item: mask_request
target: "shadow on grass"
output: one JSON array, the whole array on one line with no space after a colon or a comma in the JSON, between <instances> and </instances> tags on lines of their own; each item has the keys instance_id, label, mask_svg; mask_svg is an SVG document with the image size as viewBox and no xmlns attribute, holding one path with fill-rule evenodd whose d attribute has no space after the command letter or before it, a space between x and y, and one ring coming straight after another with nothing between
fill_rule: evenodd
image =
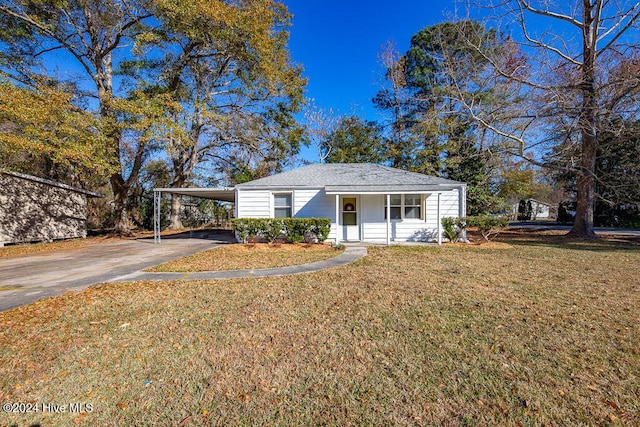
<instances>
[{"instance_id":1,"label":"shadow on grass","mask_svg":"<svg viewBox=\"0 0 640 427\"><path fill-rule=\"evenodd\" d=\"M553 247L563 249L579 250L601 252L624 251L629 251L640 250L640 237L636 236L616 235L613 234L601 236L597 239L589 240L585 240L568 237L566 233L560 234L548 234L548 232L537 230L516 230L503 232L493 240L506 243L515 246L528 246Z\"/></svg>"}]
</instances>

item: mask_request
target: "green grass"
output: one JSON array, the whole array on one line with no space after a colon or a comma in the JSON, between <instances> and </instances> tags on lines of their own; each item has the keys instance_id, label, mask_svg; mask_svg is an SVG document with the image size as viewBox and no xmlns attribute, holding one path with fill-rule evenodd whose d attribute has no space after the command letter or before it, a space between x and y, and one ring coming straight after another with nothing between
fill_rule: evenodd
<instances>
[{"instance_id":1,"label":"green grass","mask_svg":"<svg viewBox=\"0 0 640 427\"><path fill-rule=\"evenodd\" d=\"M604 243L566 247L547 238L535 241L509 240L513 248L419 247L370 248L369 255L355 264L318 273L286 277L214 281L141 282L104 285L40 302L0 314L0 396L2 401L91 402L95 410L88 414L0 414L0 424L93 425L243 425L634 425L640 424L640 279L633 269L640 261L638 246Z\"/></svg>"}]
</instances>

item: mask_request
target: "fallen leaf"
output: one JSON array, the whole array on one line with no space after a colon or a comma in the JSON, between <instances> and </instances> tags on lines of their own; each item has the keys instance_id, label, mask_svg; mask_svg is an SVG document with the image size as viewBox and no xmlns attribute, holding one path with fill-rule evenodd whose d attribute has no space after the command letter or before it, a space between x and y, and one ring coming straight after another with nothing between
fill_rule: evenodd
<instances>
[{"instance_id":1,"label":"fallen leaf","mask_svg":"<svg viewBox=\"0 0 640 427\"><path fill-rule=\"evenodd\" d=\"M182 427L183 426L190 420L191 416L192 415L189 415L179 422L178 427Z\"/></svg>"},{"instance_id":2,"label":"fallen leaf","mask_svg":"<svg viewBox=\"0 0 640 427\"><path fill-rule=\"evenodd\" d=\"M603 404L604 403L612 408L617 410L618 409L618 405L614 402L613 401L603 400Z\"/></svg>"}]
</instances>

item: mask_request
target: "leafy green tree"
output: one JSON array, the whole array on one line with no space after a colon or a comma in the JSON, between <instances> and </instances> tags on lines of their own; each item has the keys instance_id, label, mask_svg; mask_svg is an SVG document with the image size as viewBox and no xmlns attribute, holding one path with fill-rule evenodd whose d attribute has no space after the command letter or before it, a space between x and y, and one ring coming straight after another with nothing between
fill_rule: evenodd
<instances>
[{"instance_id":1,"label":"leafy green tree","mask_svg":"<svg viewBox=\"0 0 640 427\"><path fill-rule=\"evenodd\" d=\"M495 51L502 49L502 38L494 31L485 29L480 23L473 21L465 21L439 24L427 27L413 36L410 48L404 56L388 62L387 77L390 86L380 91L374 102L378 107L390 113L393 120L389 149L393 163L410 170L430 174L435 174L467 182L469 186L469 209L473 214L501 210L502 203L495 190L494 175L495 164L485 147L485 135L468 112L457 91L453 91L451 87L454 81L458 84L457 89L464 91L467 98L471 98L480 103L499 95L486 89L483 83L483 76L476 73L477 68L489 64L484 57L465 43L466 38ZM399 129L403 129L404 137L398 138L394 136L400 133ZM456 67L449 66L455 61ZM393 55L386 53L385 58Z\"/></svg>"},{"instance_id":2,"label":"leafy green tree","mask_svg":"<svg viewBox=\"0 0 640 427\"><path fill-rule=\"evenodd\" d=\"M322 150L325 154L326 162L331 163L380 163L386 160L385 145L380 133L378 126L372 122L367 122L358 117L351 116L342 118L335 128L323 142Z\"/></svg>"}]
</instances>

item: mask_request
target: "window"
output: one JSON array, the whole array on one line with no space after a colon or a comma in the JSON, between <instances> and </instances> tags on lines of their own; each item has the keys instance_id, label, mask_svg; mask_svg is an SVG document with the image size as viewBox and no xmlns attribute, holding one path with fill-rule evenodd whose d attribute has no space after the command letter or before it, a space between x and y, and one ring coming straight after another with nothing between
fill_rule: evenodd
<instances>
[{"instance_id":1,"label":"window","mask_svg":"<svg viewBox=\"0 0 640 427\"><path fill-rule=\"evenodd\" d=\"M283 218L292 217L292 197L291 193L287 193L283 194L274 194L274 218Z\"/></svg>"},{"instance_id":2,"label":"window","mask_svg":"<svg viewBox=\"0 0 640 427\"><path fill-rule=\"evenodd\" d=\"M348 226L351 225L357 225L357 199L353 198L343 197L342 225Z\"/></svg>"},{"instance_id":3,"label":"window","mask_svg":"<svg viewBox=\"0 0 640 427\"><path fill-rule=\"evenodd\" d=\"M418 194L414 195L390 195L390 212L391 220L414 219L423 219L422 195ZM387 219L387 205L386 196L384 196L385 201L384 206L384 218Z\"/></svg>"},{"instance_id":4,"label":"window","mask_svg":"<svg viewBox=\"0 0 640 427\"><path fill-rule=\"evenodd\" d=\"M422 200L421 195L405 195L404 214L404 219L421 219L421 210Z\"/></svg>"},{"instance_id":5,"label":"window","mask_svg":"<svg viewBox=\"0 0 640 427\"><path fill-rule=\"evenodd\" d=\"M401 215L402 209L402 195L390 195L390 215L391 219L402 219ZM384 218L387 219L387 199L385 195L385 203Z\"/></svg>"}]
</instances>

